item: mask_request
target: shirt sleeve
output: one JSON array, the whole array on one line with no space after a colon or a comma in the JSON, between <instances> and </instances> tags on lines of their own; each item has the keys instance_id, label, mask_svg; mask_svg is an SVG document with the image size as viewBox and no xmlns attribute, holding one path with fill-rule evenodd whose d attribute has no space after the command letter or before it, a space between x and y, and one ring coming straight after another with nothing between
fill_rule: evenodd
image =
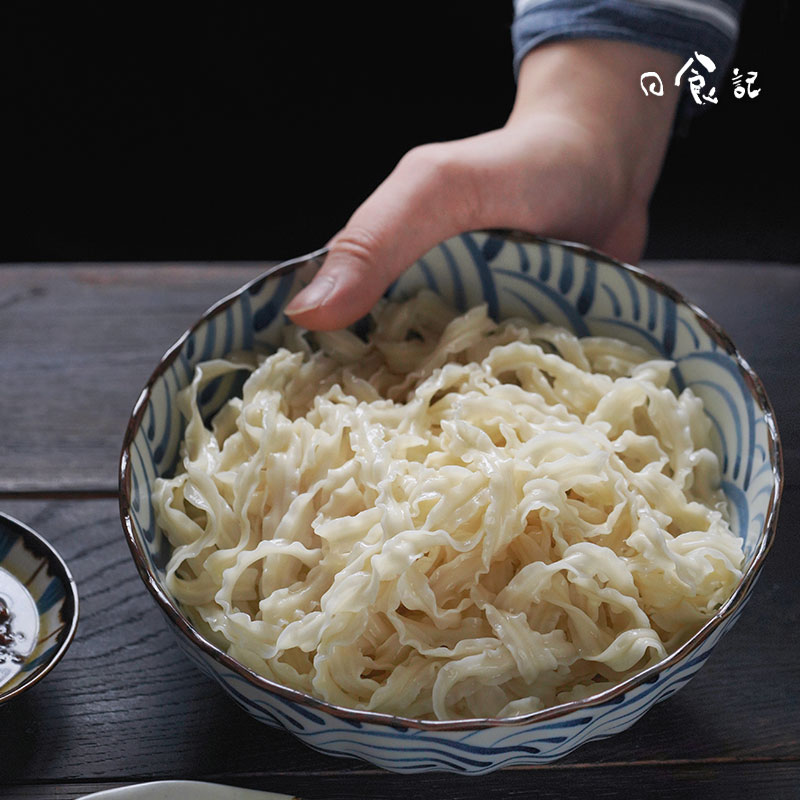
<instances>
[{"instance_id":1,"label":"shirt sleeve","mask_svg":"<svg viewBox=\"0 0 800 800\"><path fill-rule=\"evenodd\" d=\"M708 87L718 87L732 58L739 31L739 17L744 0L515 0L515 16L512 28L512 38L514 49L514 68L517 75L523 58L536 46L551 41L582 38L601 38L622 40L672 52L688 60L696 52L711 58L716 68L712 73L703 72ZM683 105L698 107L696 103L686 103L685 91ZM661 76L664 81L674 80L674 76Z\"/></svg>"}]
</instances>

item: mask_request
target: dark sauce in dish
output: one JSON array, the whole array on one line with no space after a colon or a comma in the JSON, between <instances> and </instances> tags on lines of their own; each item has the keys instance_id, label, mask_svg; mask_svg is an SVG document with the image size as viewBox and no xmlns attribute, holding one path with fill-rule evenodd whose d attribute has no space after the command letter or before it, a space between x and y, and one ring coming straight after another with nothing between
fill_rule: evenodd
<instances>
[{"instance_id":1,"label":"dark sauce in dish","mask_svg":"<svg viewBox=\"0 0 800 800\"><path fill-rule=\"evenodd\" d=\"M23 584L7 571L0 567L0 688L17 674L35 647L39 625L38 611L35 602Z\"/></svg>"}]
</instances>

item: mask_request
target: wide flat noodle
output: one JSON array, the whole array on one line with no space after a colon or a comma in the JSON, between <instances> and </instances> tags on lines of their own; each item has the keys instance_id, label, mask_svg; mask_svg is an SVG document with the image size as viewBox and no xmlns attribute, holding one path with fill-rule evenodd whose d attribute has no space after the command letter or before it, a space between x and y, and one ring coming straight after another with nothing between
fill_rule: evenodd
<instances>
[{"instance_id":1,"label":"wide flat noodle","mask_svg":"<svg viewBox=\"0 0 800 800\"><path fill-rule=\"evenodd\" d=\"M688 389L677 395L668 387L672 365L620 340L575 337L564 329L516 320L494 323L480 306L459 317L430 291L409 301L379 306L367 342L347 331L314 335L290 328L286 346L266 357L243 356L201 363L179 402L188 422L176 477L155 481L156 519L174 547L165 575L168 588L227 652L260 675L340 705L424 719L514 716L593 694L663 659L711 617L741 579L742 543L727 526L717 458L708 446L710 425L699 399ZM241 397L230 400L207 427L201 416L197 398L208 381L240 368L251 370Z\"/></svg>"}]
</instances>

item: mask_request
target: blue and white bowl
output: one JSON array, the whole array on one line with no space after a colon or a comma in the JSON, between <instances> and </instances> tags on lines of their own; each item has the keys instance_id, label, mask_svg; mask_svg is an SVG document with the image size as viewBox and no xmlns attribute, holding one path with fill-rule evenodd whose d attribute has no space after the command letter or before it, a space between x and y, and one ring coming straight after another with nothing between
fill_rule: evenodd
<instances>
[{"instance_id":1,"label":"blue and white bowl","mask_svg":"<svg viewBox=\"0 0 800 800\"><path fill-rule=\"evenodd\" d=\"M281 328L290 323L282 310L320 267L324 250L284 264L217 303L166 353L135 405L124 441L120 467L121 520L139 573L175 630L182 649L199 668L214 679L251 715L269 725L287 729L313 748L334 755L358 757L399 773L440 770L479 774L506 766L549 762L564 756L582 743L627 729L657 702L676 692L702 667L716 643L739 617L774 538L782 480L780 444L772 410L760 381L719 326L672 289L643 272L580 246L509 233L479 232L458 236L434 248L390 287L387 294L400 300L427 286L461 310L486 302L493 318L520 316L557 323L581 335L606 335L631 341L675 362L674 376L678 389L689 385L703 400L713 424L714 445L721 458L724 490L730 502L733 527L743 541L746 562L743 577L733 595L689 641L661 662L601 694L515 718L448 721L423 721L337 707L256 675L202 637L164 586L164 569L171 547L154 523L150 491L155 477L172 473L184 427L175 403L176 393L190 382L195 364L233 350L278 344ZM230 377L209 385L200 398L206 416L218 409L234 390Z\"/></svg>"},{"instance_id":2,"label":"blue and white bowl","mask_svg":"<svg viewBox=\"0 0 800 800\"><path fill-rule=\"evenodd\" d=\"M78 621L78 594L75 582L65 562L50 544L35 531L7 514L0 513L0 567L24 586L35 604L38 615L38 627L37 640L16 674L0 686L0 704L17 696L46 676L63 656L74 637Z\"/></svg>"}]
</instances>

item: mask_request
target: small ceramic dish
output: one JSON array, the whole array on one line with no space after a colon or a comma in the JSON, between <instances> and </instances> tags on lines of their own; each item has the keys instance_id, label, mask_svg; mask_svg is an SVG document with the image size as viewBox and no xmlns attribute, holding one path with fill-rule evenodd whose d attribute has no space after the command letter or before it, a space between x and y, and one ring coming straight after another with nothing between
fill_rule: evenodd
<instances>
[{"instance_id":1,"label":"small ceramic dish","mask_svg":"<svg viewBox=\"0 0 800 800\"><path fill-rule=\"evenodd\" d=\"M745 558L742 578L732 595L690 639L659 663L601 693L517 717L500 719L420 720L339 707L259 676L215 646L198 631L165 586L164 569L171 552L170 544L155 524L151 499L153 480L174 471L185 426L176 403L177 394L191 380L195 365L238 349L277 346L283 327L291 324L282 309L315 274L325 253L320 251L282 265L218 302L166 352L136 403L124 440L120 466L120 505L122 522L138 571L164 613L184 652L199 668L214 679L251 715L268 725L285 728L312 747L333 755L359 757L385 768L402 772L445 770L477 774L512 765L545 763L563 757L581 744L627 729L656 703L678 691L704 665L716 643L741 614L773 540L782 483L781 449L773 413L761 382L722 329L675 290L641 271L579 245L505 232L479 232L460 235L436 247L401 276L386 293L399 301L427 287L461 311L484 302L495 320L518 316L562 325L579 335L620 337L674 362L673 377L677 388L689 387L702 398L712 425L712 442L722 466L722 487L728 499L732 528L742 540ZM204 418L209 418L238 388L228 376L211 383L199 397Z\"/></svg>"},{"instance_id":2,"label":"small ceramic dish","mask_svg":"<svg viewBox=\"0 0 800 800\"><path fill-rule=\"evenodd\" d=\"M14 698L46 676L63 656L74 637L78 621L78 594L75 582L64 560L48 542L31 528L10 516L0 512L0 602L5 610L0 612L9 626L3 626L3 632L11 630L14 641L10 645L0 648L0 704Z\"/></svg>"}]
</instances>

